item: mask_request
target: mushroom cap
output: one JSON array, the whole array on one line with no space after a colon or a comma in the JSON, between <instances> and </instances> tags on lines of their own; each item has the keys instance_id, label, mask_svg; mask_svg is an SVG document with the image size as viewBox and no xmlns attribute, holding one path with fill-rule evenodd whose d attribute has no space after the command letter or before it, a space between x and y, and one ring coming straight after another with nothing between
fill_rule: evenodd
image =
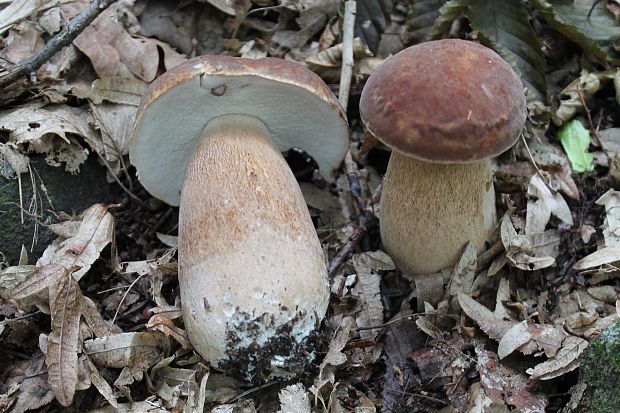
<instances>
[{"instance_id":1,"label":"mushroom cap","mask_svg":"<svg viewBox=\"0 0 620 413\"><path fill-rule=\"evenodd\" d=\"M518 137L524 125L526 114L526 106L522 83L517 75L501 57L490 49L473 42L455 39L446 39L419 44L403 50L386 61L368 80L363 90L360 102L361 117L368 130L376 137L395 150L421 160L442 163L464 163L496 156L511 147Z\"/></svg>"},{"instance_id":2,"label":"mushroom cap","mask_svg":"<svg viewBox=\"0 0 620 413\"><path fill-rule=\"evenodd\" d=\"M229 114L246 114L260 119L266 126L276 147L282 151L295 147L306 151L315 159L323 176L331 180L333 170L340 165L348 146L348 126L345 112L331 91L319 77L301 64L275 58L247 59L224 56L208 55L191 59L167 72L154 81L140 102L132 135L129 151L131 162L137 168L139 180L152 195L172 205L178 205L187 163L207 123L217 117Z\"/></svg>"}]
</instances>

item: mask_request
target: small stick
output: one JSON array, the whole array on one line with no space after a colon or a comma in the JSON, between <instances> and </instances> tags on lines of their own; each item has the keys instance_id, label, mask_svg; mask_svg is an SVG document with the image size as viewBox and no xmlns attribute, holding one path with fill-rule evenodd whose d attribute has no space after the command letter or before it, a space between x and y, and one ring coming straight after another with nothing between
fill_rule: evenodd
<instances>
[{"instance_id":1,"label":"small stick","mask_svg":"<svg viewBox=\"0 0 620 413\"><path fill-rule=\"evenodd\" d=\"M355 206L358 219L358 225L349 239L338 252L334 258L329 264L328 268L328 272L331 276L353 251L369 228L376 220L372 220L365 211L367 202L362 198L362 186L360 182L360 174L356 164L353 159L349 148L344 159L345 170L349 183L352 196L355 202ZM348 104L352 74L354 65L353 50L353 42L356 7L356 0L347 0L345 4L343 27L342 65L339 92L339 100L346 113Z\"/></svg>"},{"instance_id":2,"label":"small stick","mask_svg":"<svg viewBox=\"0 0 620 413\"><path fill-rule=\"evenodd\" d=\"M28 59L19 63L4 73L0 74L0 88L5 86L25 75L29 75L31 79L36 79L36 71L53 56L64 47L68 45L103 11L117 0L94 0L81 12L75 17L58 33L53 37L34 55Z\"/></svg>"},{"instance_id":3,"label":"small stick","mask_svg":"<svg viewBox=\"0 0 620 413\"><path fill-rule=\"evenodd\" d=\"M353 234L349 238L347 242L343 246L329 264L328 269L328 273L331 277L339 267L343 264L345 260L353 251L367 232L378 224L378 222L370 212L361 214L358 225L354 230Z\"/></svg>"},{"instance_id":4,"label":"small stick","mask_svg":"<svg viewBox=\"0 0 620 413\"><path fill-rule=\"evenodd\" d=\"M584 97L581 91L581 88L577 84L577 91L578 95L586 113L590 129L594 138L596 142L601 148L603 152L606 156L608 158L608 162L611 162L611 157L604 146L602 144L598 135L597 130L594 126L590 111L587 105L586 105Z\"/></svg>"}]
</instances>

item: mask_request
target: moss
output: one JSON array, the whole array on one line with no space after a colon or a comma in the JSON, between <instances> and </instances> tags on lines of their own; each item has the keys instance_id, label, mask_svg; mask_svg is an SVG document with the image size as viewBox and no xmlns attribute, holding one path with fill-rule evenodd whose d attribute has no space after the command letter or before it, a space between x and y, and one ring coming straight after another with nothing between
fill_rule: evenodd
<instances>
[{"instance_id":1,"label":"moss","mask_svg":"<svg viewBox=\"0 0 620 413\"><path fill-rule=\"evenodd\" d=\"M571 411L583 413L620 413L620 321L602 332L597 339L592 342L586 351L580 366L579 386L584 387L585 390L576 408Z\"/></svg>"},{"instance_id":2,"label":"moss","mask_svg":"<svg viewBox=\"0 0 620 413\"><path fill-rule=\"evenodd\" d=\"M97 202L105 202L109 200L109 187L106 180L106 169L97 163L95 156L91 155L88 161L82 166L79 174L75 175L65 172L63 167L54 167L47 165L43 156L35 156L31 158L31 164L36 172L36 182L38 198L36 211L40 222L49 223L56 222L55 212L64 211L68 213L77 213ZM30 263L34 263L55 236L39 225L36 245L31 249L35 232L35 220L24 214L25 222L21 223L19 188L18 179L6 179L0 175L0 251L6 258L11 266L17 264L22 244L27 248ZM22 177L22 201L24 209L28 210L32 199L33 190L30 175L25 173ZM41 189L41 184L45 186L46 196Z\"/></svg>"}]
</instances>

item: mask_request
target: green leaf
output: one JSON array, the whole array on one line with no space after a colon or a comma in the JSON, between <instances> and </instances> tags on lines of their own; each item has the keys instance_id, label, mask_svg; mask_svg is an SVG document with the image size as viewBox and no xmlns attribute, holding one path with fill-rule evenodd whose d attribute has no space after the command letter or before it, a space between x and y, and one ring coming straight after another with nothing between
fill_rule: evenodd
<instances>
[{"instance_id":1,"label":"green leaf","mask_svg":"<svg viewBox=\"0 0 620 413\"><path fill-rule=\"evenodd\" d=\"M419 1L415 1L410 7L407 19L407 30L408 34L407 43L415 44L424 41L433 28L435 21L438 17L440 8L444 5L445 0L421 0Z\"/></svg>"},{"instance_id":2,"label":"green leaf","mask_svg":"<svg viewBox=\"0 0 620 413\"><path fill-rule=\"evenodd\" d=\"M558 132L557 136L561 143L569 159L573 171L578 172L588 172L593 170L593 155L588 152L588 148L590 144L590 133L579 120L573 120L563 125Z\"/></svg>"},{"instance_id":3,"label":"green leaf","mask_svg":"<svg viewBox=\"0 0 620 413\"><path fill-rule=\"evenodd\" d=\"M449 0L438 10L439 14L427 36L427 40L436 40L441 38L449 29L453 21L457 19L469 4L470 0Z\"/></svg>"},{"instance_id":4,"label":"green leaf","mask_svg":"<svg viewBox=\"0 0 620 413\"><path fill-rule=\"evenodd\" d=\"M506 60L521 77L530 90L536 94L538 99L546 101L546 64L539 41L529 22L529 13L526 7L518 0L471 0L466 14L470 22L471 27L479 32L479 37L482 43L492 48Z\"/></svg>"},{"instance_id":5,"label":"green leaf","mask_svg":"<svg viewBox=\"0 0 620 413\"><path fill-rule=\"evenodd\" d=\"M605 1L598 2L592 10L592 15L588 16L594 0L557 0L553 1L539 0L533 0L532 4L549 25L572 41L578 44L584 50L602 61L607 61L614 64L620 64L620 55L613 48L613 44L620 36L620 27L616 22L613 16L606 8Z\"/></svg>"}]
</instances>

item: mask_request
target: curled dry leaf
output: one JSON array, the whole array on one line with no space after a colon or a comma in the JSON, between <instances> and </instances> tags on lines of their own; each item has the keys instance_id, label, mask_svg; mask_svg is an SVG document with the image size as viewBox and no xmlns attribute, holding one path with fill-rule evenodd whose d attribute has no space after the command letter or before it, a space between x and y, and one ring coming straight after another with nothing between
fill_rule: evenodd
<instances>
[{"instance_id":1,"label":"curled dry leaf","mask_svg":"<svg viewBox=\"0 0 620 413\"><path fill-rule=\"evenodd\" d=\"M538 173L532 176L528 188L528 192L529 198L527 204L526 221L525 234L528 235L543 233L551 215L556 215L563 223L573 226L573 220L571 212L564 198L557 192L552 193Z\"/></svg>"},{"instance_id":2,"label":"curled dry leaf","mask_svg":"<svg viewBox=\"0 0 620 413\"><path fill-rule=\"evenodd\" d=\"M547 361L536 366L532 369L528 369L527 373L531 375L531 379L544 380L548 380L557 377L573 370L579 366L578 358L588 346L588 341L578 337L572 336L568 336L564 341L562 347L558 352L555 357Z\"/></svg>"},{"instance_id":3,"label":"curled dry leaf","mask_svg":"<svg viewBox=\"0 0 620 413\"><path fill-rule=\"evenodd\" d=\"M73 277L79 281L84 274L89 270L91 266L99 257L102 251L108 244L112 242L113 236L114 225L112 216L104 205L96 204L86 210L83 214L82 221L75 235L57 245L52 244L44 251L43 256L37 261L37 266L44 266L48 264L56 264L68 268L76 265L79 269L73 273Z\"/></svg>"},{"instance_id":4,"label":"curled dry leaf","mask_svg":"<svg viewBox=\"0 0 620 413\"><path fill-rule=\"evenodd\" d=\"M533 271L549 267L555 265L555 258L559 252L560 237L557 231L553 230L548 230L542 233L530 235L518 235L515 229L508 214L501 219L500 233L502 242L506 250L506 257L511 265L517 268L527 271Z\"/></svg>"},{"instance_id":5,"label":"curled dry leaf","mask_svg":"<svg viewBox=\"0 0 620 413\"><path fill-rule=\"evenodd\" d=\"M160 313L152 316L147 323L147 330L152 331L159 331L175 340L185 348L187 349L192 347L186 332L174 324L174 323L169 317L167 313Z\"/></svg>"},{"instance_id":6,"label":"curled dry leaf","mask_svg":"<svg viewBox=\"0 0 620 413\"><path fill-rule=\"evenodd\" d=\"M513 325L499 341L498 352L498 356L502 359L511 354L516 350L528 342L532 338L528 330L527 323L521 322Z\"/></svg>"},{"instance_id":7,"label":"curled dry leaf","mask_svg":"<svg viewBox=\"0 0 620 413\"><path fill-rule=\"evenodd\" d=\"M605 247L611 247L620 244L620 192L616 191L613 189L609 189L605 194L595 201L596 204L604 206L606 214L602 229L604 238L604 243Z\"/></svg>"},{"instance_id":8,"label":"curled dry leaf","mask_svg":"<svg viewBox=\"0 0 620 413\"><path fill-rule=\"evenodd\" d=\"M549 357L554 357L567 334L562 331L560 327L534 324L527 324L527 334L529 334L529 340L517 347L514 345L520 340L514 337L514 331L509 337L505 338L509 331L514 328L519 331L520 327L514 327L521 322L514 320L506 320L498 316L472 298L466 295L461 293L458 297L461 306L466 315L474 320L485 333L491 338L499 342L505 340L502 349L502 356L508 356L508 350L517 350L526 355L534 354L537 355L543 352Z\"/></svg>"},{"instance_id":9,"label":"curled dry leaf","mask_svg":"<svg viewBox=\"0 0 620 413\"><path fill-rule=\"evenodd\" d=\"M0 130L9 131L9 141L17 145L22 145L33 151L41 153L49 152L54 149L55 138L59 137L67 144L71 144L67 134L73 134L87 140L96 138L96 132L90 127L88 114L84 108L79 108L62 105L50 105L43 107L39 104L29 104L15 110L0 112Z\"/></svg>"}]
</instances>

